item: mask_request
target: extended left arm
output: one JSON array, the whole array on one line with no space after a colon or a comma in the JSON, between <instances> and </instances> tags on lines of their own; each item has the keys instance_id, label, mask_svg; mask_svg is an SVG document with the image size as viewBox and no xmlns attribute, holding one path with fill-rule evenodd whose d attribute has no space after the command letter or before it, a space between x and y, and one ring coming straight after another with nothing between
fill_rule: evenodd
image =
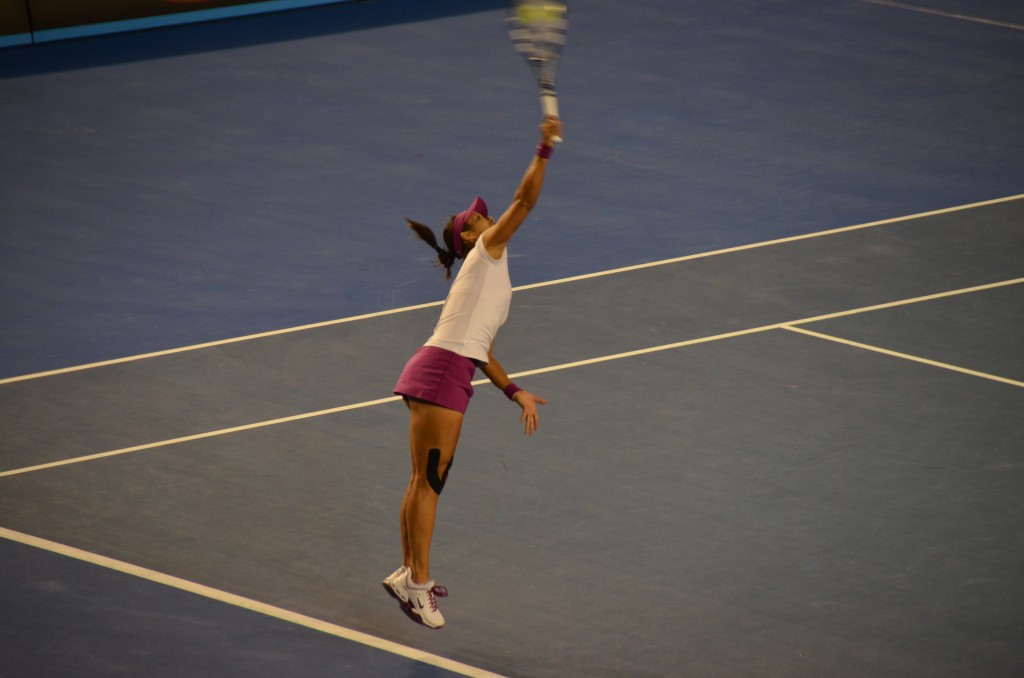
<instances>
[{"instance_id":1,"label":"extended left arm","mask_svg":"<svg viewBox=\"0 0 1024 678\"><path fill-rule=\"evenodd\" d=\"M518 390L511 397L522 409L522 415L519 422L524 424L524 431L526 435L532 435L537 429L539 421L537 406L546 404L546 400L525 390ZM488 363L482 370L492 383L507 394L506 390L512 383L500 362L494 357L493 344L488 353Z\"/></svg>"}]
</instances>

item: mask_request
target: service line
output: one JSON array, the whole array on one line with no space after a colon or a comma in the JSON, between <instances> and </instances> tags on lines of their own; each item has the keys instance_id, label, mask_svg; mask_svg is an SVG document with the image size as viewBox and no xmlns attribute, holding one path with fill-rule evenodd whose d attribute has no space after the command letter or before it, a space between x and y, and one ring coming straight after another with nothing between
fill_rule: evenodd
<instances>
[{"instance_id":1,"label":"service line","mask_svg":"<svg viewBox=\"0 0 1024 678\"><path fill-rule=\"evenodd\" d=\"M875 352L894 357L948 370L954 371L972 376L991 380L1019 387L1024 387L1024 382L1019 381L983 372L972 370L958 366L891 350L846 339L832 335L821 333L790 325L786 325L780 328L790 331L825 340Z\"/></svg>"}]
</instances>

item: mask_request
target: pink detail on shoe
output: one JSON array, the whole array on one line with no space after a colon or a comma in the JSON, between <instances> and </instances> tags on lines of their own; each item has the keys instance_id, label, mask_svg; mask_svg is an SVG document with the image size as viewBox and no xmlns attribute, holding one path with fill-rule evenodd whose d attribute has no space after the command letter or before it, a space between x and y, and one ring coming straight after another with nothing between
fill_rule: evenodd
<instances>
[{"instance_id":1,"label":"pink detail on shoe","mask_svg":"<svg viewBox=\"0 0 1024 678\"><path fill-rule=\"evenodd\" d=\"M437 611L437 605L435 596L443 598L448 597L448 593L446 588L442 586L433 586L428 592L429 603L432 611Z\"/></svg>"}]
</instances>

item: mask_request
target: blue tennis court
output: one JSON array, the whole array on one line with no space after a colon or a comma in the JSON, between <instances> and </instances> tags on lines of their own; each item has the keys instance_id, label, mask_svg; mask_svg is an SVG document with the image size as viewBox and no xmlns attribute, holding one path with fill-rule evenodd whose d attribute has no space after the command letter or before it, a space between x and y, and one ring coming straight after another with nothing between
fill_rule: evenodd
<instances>
[{"instance_id":1,"label":"blue tennis court","mask_svg":"<svg viewBox=\"0 0 1024 678\"><path fill-rule=\"evenodd\" d=\"M450 591L441 632L413 625L379 587L400 556L396 520L408 473L405 406L389 392L405 360L430 333L448 287L423 246L408 236L405 216L437 226L476 193L496 206L509 198L532 152L540 113L531 81L503 32L504 2L441 1L428 6L381 0L0 50L0 194L5 222L0 232L0 541L4 675L701 676L1017 675L1024 666L1023 418L1024 342L1024 13L1011 2L672 3L665 0L571 3L572 28L558 79L567 139L552 159L541 203L512 246L513 306L495 351L518 382L548 399L538 436L522 437L516 409L488 384L478 384L434 533L433 572Z\"/></svg>"}]
</instances>

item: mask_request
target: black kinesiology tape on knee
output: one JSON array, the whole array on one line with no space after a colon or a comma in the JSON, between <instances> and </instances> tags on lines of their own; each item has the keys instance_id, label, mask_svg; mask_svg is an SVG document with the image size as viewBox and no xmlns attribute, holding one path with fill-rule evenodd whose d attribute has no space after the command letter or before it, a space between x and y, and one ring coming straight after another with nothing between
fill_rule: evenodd
<instances>
[{"instance_id":1,"label":"black kinesiology tape on knee","mask_svg":"<svg viewBox=\"0 0 1024 678\"><path fill-rule=\"evenodd\" d=\"M452 463L453 459L448 462L443 475L438 475L441 453L439 449L433 448L428 451L428 456L426 473L427 481L436 494L440 495L445 485Z\"/></svg>"}]
</instances>

